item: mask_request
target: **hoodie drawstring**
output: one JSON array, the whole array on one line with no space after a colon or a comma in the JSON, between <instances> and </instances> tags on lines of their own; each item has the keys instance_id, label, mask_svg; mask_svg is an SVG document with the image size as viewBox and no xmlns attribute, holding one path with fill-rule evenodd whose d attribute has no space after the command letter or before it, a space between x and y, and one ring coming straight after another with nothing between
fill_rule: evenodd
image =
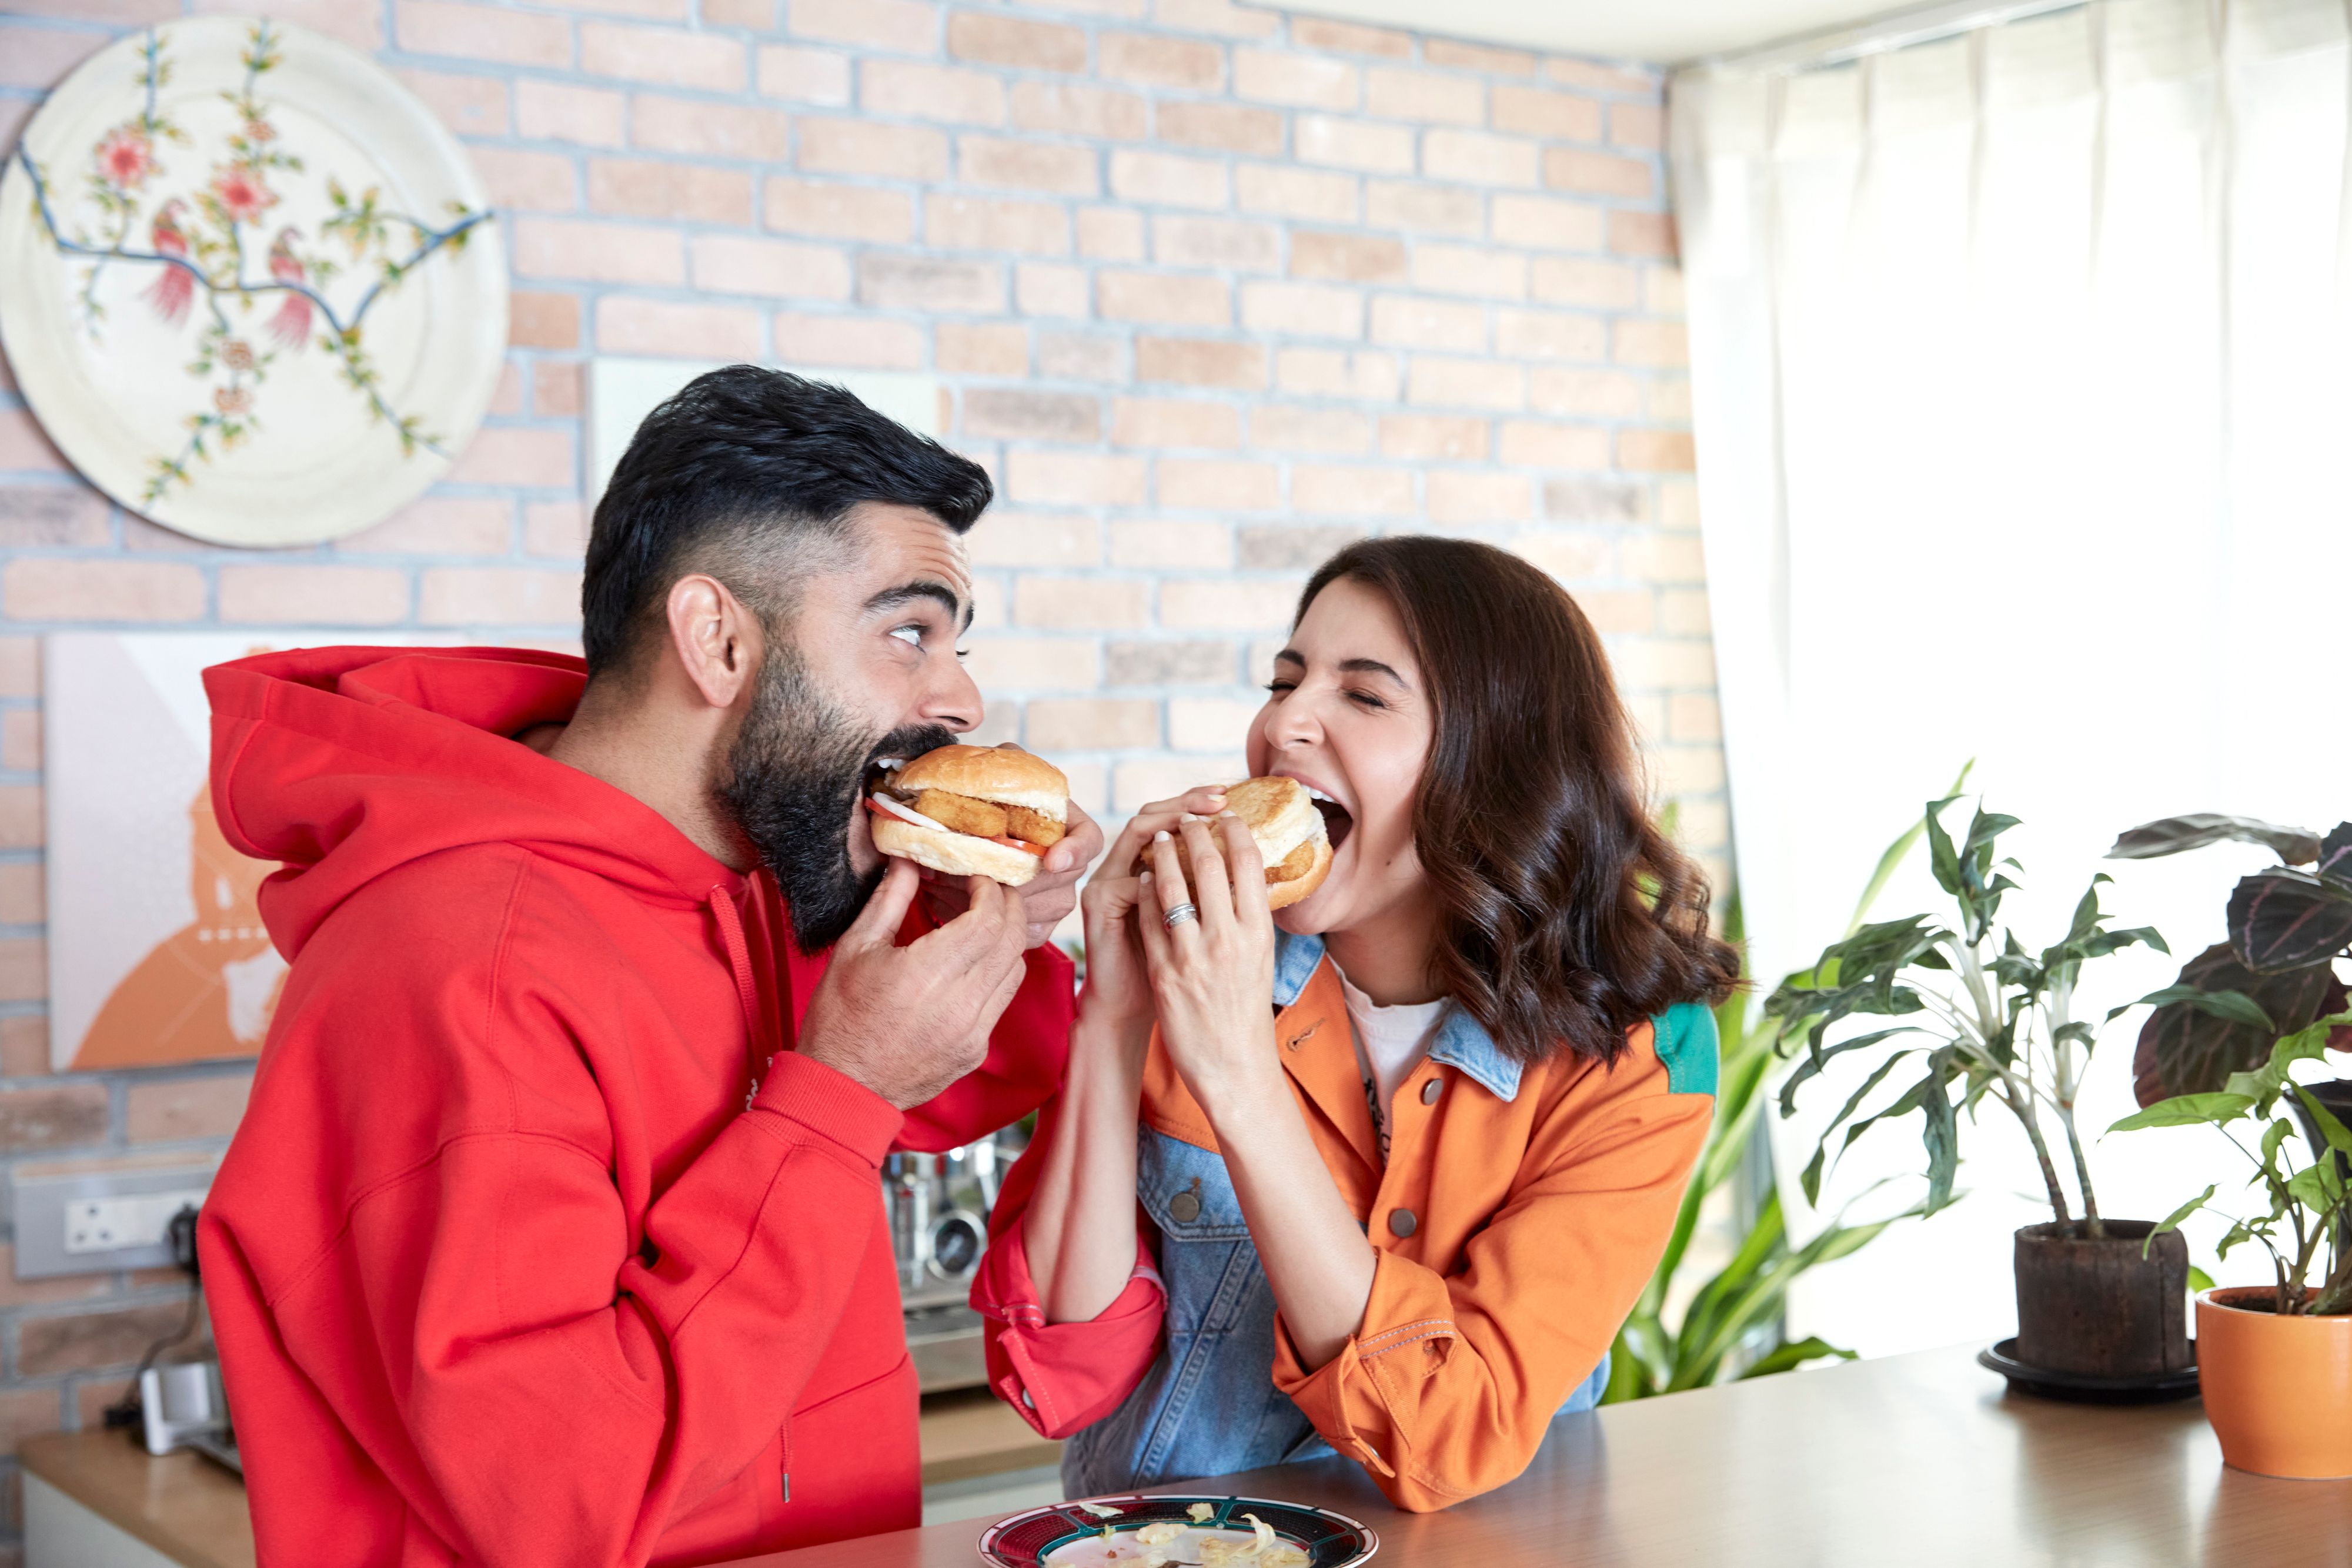
<instances>
[{"instance_id":1,"label":"hoodie drawstring","mask_svg":"<svg viewBox=\"0 0 2352 1568\"><path fill-rule=\"evenodd\" d=\"M747 1027L748 1055L751 1063L750 1082L745 1105L748 1110L756 1096L772 1054L761 1051L761 1015L749 950L740 915L724 884L713 886L708 899L735 980Z\"/></svg>"}]
</instances>

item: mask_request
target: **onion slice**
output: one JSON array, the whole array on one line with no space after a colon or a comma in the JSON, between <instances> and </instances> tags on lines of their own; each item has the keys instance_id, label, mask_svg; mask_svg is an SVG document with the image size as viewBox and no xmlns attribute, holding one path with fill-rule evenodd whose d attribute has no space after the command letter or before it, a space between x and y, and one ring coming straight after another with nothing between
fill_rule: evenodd
<instances>
[{"instance_id":1,"label":"onion slice","mask_svg":"<svg viewBox=\"0 0 2352 1568\"><path fill-rule=\"evenodd\" d=\"M868 807L887 812L915 825L941 832L952 832L946 825L920 813L885 795L877 793L867 798Z\"/></svg>"}]
</instances>

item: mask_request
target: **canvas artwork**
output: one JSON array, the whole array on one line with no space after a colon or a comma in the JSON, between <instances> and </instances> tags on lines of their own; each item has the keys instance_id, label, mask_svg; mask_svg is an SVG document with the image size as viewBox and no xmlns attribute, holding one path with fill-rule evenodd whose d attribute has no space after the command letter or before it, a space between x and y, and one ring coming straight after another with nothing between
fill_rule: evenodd
<instances>
[{"instance_id":1,"label":"canvas artwork","mask_svg":"<svg viewBox=\"0 0 2352 1568\"><path fill-rule=\"evenodd\" d=\"M29 405L57 445L95 485L155 521L218 543L291 544L340 537L389 515L446 471L472 436L495 387L506 340L505 266L493 214L462 148L408 90L372 60L330 39L268 18L204 17L151 27L100 51L43 102L9 160L0 202L0 332Z\"/></svg>"},{"instance_id":2,"label":"canvas artwork","mask_svg":"<svg viewBox=\"0 0 2352 1568\"><path fill-rule=\"evenodd\" d=\"M200 674L206 666L257 653L322 643L425 642L373 632L323 632L263 638L230 633L58 633L45 640L45 737L52 1070L80 1071L251 1055L260 1049L287 967L263 927L256 894L274 866L232 850L215 820L208 786L209 711Z\"/></svg>"}]
</instances>

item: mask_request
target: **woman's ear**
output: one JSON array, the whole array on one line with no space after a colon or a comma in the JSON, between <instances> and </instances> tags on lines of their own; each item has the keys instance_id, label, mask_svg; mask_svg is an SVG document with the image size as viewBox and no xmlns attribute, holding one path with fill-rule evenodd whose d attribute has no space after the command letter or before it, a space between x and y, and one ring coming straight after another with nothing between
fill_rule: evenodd
<instances>
[{"instance_id":1,"label":"woman's ear","mask_svg":"<svg viewBox=\"0 0 2352 1568\"><path fill-rule=\"evenodd\" d=\"M705 574L688 574L673 582L664 606L671 644L688 680L709 706L730 709L750 689L763 650L762 629L757 616L719 580Z\"/></svg>"}]
</instances>

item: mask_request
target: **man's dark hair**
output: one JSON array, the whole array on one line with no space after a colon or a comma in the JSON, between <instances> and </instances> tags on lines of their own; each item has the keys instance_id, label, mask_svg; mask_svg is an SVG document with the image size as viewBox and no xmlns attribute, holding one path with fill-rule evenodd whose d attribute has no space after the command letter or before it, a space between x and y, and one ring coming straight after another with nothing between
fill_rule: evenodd
<instances>
[{"instance_id":1,"label":"man's dark hair","mask_svg":"<svg viewBox=\"0 0 2352 1568\"><path fill-rule=\"evenodd\" d=\"M793 606L780 598L786 570L811 547L836 544L845 537L845 516L861 501L923 508L958 534L969 529L993 498L991 482L981 466L875 411L838 386L744 363L700 375L646 418L615 468L595 510L583 586L583 649L591 675L631 664L642 632L659 618L669 588L680 576L699 570L717 577L769 622L789 616Z\"/></svg>"}]
</instances>

